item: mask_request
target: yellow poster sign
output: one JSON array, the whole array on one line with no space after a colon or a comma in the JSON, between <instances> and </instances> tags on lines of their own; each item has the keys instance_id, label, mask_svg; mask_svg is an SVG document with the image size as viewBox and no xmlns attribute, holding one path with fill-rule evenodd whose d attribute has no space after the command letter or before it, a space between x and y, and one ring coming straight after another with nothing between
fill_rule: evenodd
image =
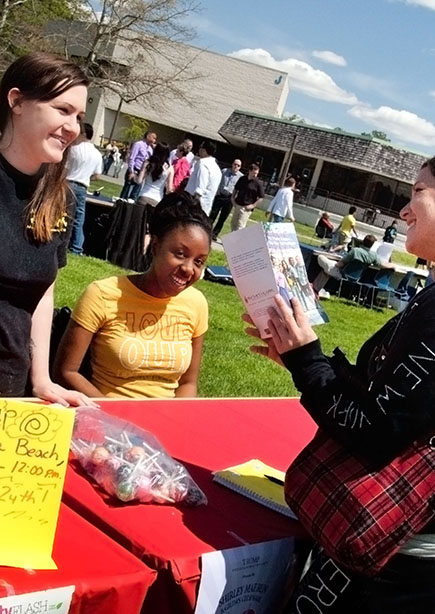
<instances>
[{"instance_id":1,"label":"yellow poster sign","mask_svg":"<svg viewBox=\"0 0 435 614\"><path fill-rule=\"evenodd\" d=\"M58 569L52 558L52 550L68 458L69 449L74 419L74 409L50 406L7 399L0 399L0 520L1 532L0 565L38 569Z\"/></svg>"}]
</instances>

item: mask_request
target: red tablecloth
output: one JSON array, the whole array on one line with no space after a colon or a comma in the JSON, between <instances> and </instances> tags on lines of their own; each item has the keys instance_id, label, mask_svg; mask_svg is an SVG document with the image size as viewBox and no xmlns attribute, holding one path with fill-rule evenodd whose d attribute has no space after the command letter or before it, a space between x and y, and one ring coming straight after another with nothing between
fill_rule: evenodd
<instances>
[{"instance_id":1,"label":"red tablecloth","mask_svg":"<svg viewBox=\"0 0 435 614\"><path fill-rule=\"evenodd\" d=\"M207 496L209 504L195 508L151 505L125 505L104 497L82 472L69 467L64 492L65 502L132 552L152 568L159 570L158 579L148 593L145 603L147 612L193 612L200 575L200 557L203 553L239 546L243 542L256 543L291 535L301 535L301 529L297 523L212 482L211 472L253 458L259 458L268 464L284 470L314 434L315 425L296 399L219 399L124 401L102 401L103 410L129 420L154 433L168 452L183 463Z\"/></svg>"},{"instance_id":2,"label":"red tablecloth","mask_svg":"<svg viewBox=\"0 0 435 614\"><path fill-rule=\"evenodd\" d=\"M47 571L34 571L0 566L0 596L29 593L59 587L75 585L70 614L132 614L139 613L148 588L156 578L156 571L150 569L108 537L62 503L60 510L58 525L54 546L53 556L59 570Z\"/></svg>"}]
</instances>

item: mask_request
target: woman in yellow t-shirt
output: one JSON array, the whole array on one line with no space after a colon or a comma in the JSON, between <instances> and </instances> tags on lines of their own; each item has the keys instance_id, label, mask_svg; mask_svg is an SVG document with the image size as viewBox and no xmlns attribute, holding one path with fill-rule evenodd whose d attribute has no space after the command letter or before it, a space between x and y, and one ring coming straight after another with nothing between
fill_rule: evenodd
<instances>
[{"instance_id":1,"label":"woman in yellow t-shirt","mask_svg":"<svg viewBox=\"0 0 435 614\"><path fill-rule=\"evenodd\" d=\"M150 267L144 273L105 279L91 283L77 303L57 354L55 373L57 379L92 397L196 397L204 334L208 326L208 307L205 297L192 286L200 277L210 250L211 242L211 227L208 216L203 212L197 198L184 192L168 194L157 206L150 225L151 242L148 249L152 258ZM88 380L79 370L85 355L90 346L92 376Z\"/></svg>"}]
</instances>

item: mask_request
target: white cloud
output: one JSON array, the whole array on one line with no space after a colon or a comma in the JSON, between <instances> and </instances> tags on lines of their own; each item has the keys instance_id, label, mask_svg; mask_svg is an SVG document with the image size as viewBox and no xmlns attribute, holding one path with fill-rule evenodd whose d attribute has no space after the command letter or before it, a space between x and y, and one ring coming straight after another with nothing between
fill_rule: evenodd
<instances>
[{"instance_id":1,"label":"white cloud","mask_svg":"<svg viewBox=\"0 0 435 614\"><path fill-rule=\"evenodd\" d=\"M399 110L384 106L375 109L367 105L358 105L349 109L348 112L351 116L360 120L379 130L385 132L390 138L394 137L408 143L427 146L435 146L435 125L411 112L404 110Z\"/></svg>"},{"instance_id":2,"label":"white cloud","mask_svg":"<svg viewBox=\"0 0 435 614\"><path fill-rule=\"evenodd\" d=\"M326 63L327 63L339 66L347 66L347 63L344 57L335 53L336 52L326 50L320 51L315 50L312 52L312 56Z\"/></svg>"},{"instance_id":3,"label":"white cloud","mask_svg":"<svg viewBox=\"0 0 435 614\"><path fill-rule=\"evenodd\" d=\"M290 77L290 90L298 91L308 96L330 102L334 102L349 105L353 105L358 104L358 99L354 94L339 87L328 74L320 70L315 69L309 64L305 62L294 58L290 58L278 61L267 51L263 49L253 49L245 48L229 54L229 56L248 61L288 73Z\"/></svg>"},{"instance_id":4,"label":"white cloud","mask_svg":"<svg viewBox=\"0 0 435 614\"><path fill-rule=\"evenodd\" d=\"M429 93L430 96L435 99L435 90L431 90Z\"/></svg>"},{"instance_id":5,"label":"white cloud","mask_svg":"<svg viewBox=\"0 0 435 614\"><path fill-rule=\"evenodd\" d=\"M420 6L424 8L427 8L431 10L435 10L435 0L401 0L406 4Z\"/></svg>"}]
</instances>

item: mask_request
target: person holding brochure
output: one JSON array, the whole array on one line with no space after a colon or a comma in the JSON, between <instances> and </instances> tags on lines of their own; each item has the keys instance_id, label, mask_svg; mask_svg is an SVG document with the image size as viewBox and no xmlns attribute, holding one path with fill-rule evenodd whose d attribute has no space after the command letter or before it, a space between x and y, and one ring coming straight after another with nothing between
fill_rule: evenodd
<instances>
[{"instance_id":1,"label":"person holding brochure","mask_svg":"<svg viewBox=\"0 0 435 614\"><path fill-rule=\"evenodd\" d=\"M390 466L402 467L388 488L377 494L381 501L392 502L397 513L405 506L404 490L419 477L401 462L419 442L428 448L422 461L434 462L435 402L435 286L429 286L415 296L404 311L393 318L361 347L355 366L350 365L341 352L336 350L332 359L324 355L316 333L310 326L298 300L292 299L292 309L288 307L280 296L275 296L275 308L270 308L268 324L271 336L264 345L251 347L252 351L268 357L289 370L301 395L301 402L319 426L320 434L341 447L347 456L372 467L374 476L387 473ZM386 536L392 545L377 573L354 571L359 562L357 557L352 568L318 549L314 549L310 567L293 596L288 612L318 611L331 613L356 611L366 614L432 614L435 610L435 490L433 470L426 481L430 493L425 502L427 512L425 524L411 529L411 510L394 533ZM435 228L435 157L423 164L414 183L411 200L399 213L407 226L406 248L409 252L428 260L435 260L433 235ZM334 569L335 591L326 611L319 602L320 591L314 592L312 586L330 582L323 574L328 569ZM292 500L291 465L286 490L288 498ZM259 337L256 328L249 326L246 333ZM385 517L375 518L378 528L387 521ZM312 508L312 515L325 513L323 507L319 510ZM373 503L367 495L361 506ZM378 540L369 545L374 552ZM245 314L242 319L251 324L250 318ZM366 551L360 551L359 557L366 557ZM311 602L311 610L302 607ZM416 496L416 490L411 488L410 493ZM335 467L328 466L329 474Z\"/></svg>"},{"instance_id":2,"label":"person holding brochure","mask_svg":"<svg viewBox=\"0 0 435 614\"><path fill-rule=\"evenodd\" d=\"M145 273L104 279L90 284L76 305L56 356L54 377L91 397L196 397L203 342L208 323L208 307L204 295L192 286L201 276L211 245L211 224L196 198L184 192L174 193L165 196L155 208L150 224L151 241L147 249L152 258L150 266ZM88 379L79 370L89 346L91 350L91 375Z\"/></svg>"}]
</instances>

